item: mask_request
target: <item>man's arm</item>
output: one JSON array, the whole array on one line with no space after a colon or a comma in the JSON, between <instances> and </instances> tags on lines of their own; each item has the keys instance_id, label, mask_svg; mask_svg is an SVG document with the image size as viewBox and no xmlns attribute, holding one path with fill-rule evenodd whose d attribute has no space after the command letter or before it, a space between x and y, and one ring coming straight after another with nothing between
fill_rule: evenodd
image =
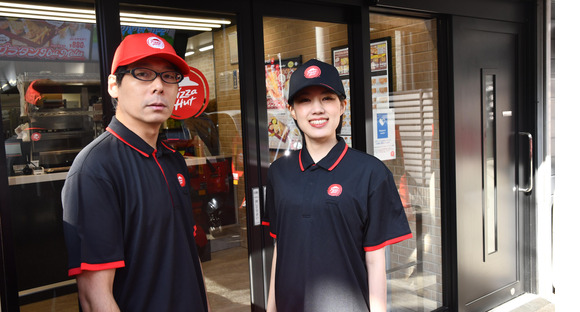
<instances>
[{"instance_id":1,"label":"man's arm","mask_svg":"<svg viewBox=\"0 0 580 312\"><path fill-rule=\"evenodd\" d=\"M277 252L277 248L275 243L274 248L272 262L271 275L270 282L268 299L267 306L267 312L275 312L277 311L275 299L275 276L276 268Z\"/></svg>"},{"instance_id":2,"label":"man's arm","mask_svg":"<svg viewBox=\"0 0 580 312\"><path fill-rule=\"evenodd\" d=\"M385 247L377 250L366 252L366 263L368 275L370 311L375 312L381 311L382 312L386 311L387 307L387 287L386 272Z\"/></svg>"},{"instance_id":3,"label":"man's arm","mask_svg":"<svg viewBox=\"0 0 580 312\"><path fill-rule=\"evenodd\" d=\"M79 300L84 312L119 312L120 310L113 296L113 283L116 270L114 269L107 269L109 270L91 271L84 271L76 277L78 289Z\"/></svg>"}]
</instances>

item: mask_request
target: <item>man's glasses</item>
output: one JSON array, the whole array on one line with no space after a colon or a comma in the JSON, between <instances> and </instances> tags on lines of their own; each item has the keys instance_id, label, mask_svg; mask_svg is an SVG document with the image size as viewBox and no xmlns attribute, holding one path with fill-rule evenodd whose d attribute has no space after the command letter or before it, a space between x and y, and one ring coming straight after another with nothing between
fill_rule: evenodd
<instances>
[{"instance_id":1,"label":"man's glasses","mask_svg":"<svg viewBox=\"0 0 580 312\"><path fill-rule=\"evenodd\" d=\"M159 75L163 82L170 84L176 84L182 81L184 78L183 74L176 71L166 71L160 73L150 69L146 68L132 68L134 69L119 72L124 74L131 73L133 77L139 80L144 81L154 81Z\"/></svg>"}]
</instances>

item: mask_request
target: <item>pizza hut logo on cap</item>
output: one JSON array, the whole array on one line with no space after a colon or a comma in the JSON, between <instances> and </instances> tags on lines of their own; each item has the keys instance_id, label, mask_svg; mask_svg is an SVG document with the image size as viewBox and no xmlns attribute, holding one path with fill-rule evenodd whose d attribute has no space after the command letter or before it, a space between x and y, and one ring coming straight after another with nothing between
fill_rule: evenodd
<instances>
[{"instance_id":1,"label":"pizza hut logo on cap","mask_svg":"<svg viewBox=\"0 0 580 312\"><path fill-rule=\"evenodd\" d=\"M311 79L319 77L321 74L321 69L317 66L313 65L309 67L304 71L304 77L308 79Z\"/></svg>"},{"instance_id":2,"label":"pizza hut logo on cap","mask_svg":"<svg viewBox=\"0 0 580 312\"><path fill-rule=\"evenodd\" d=\"M185 178L182 174L179 173L178 175L177 173L177 177L179 184L181 187L185 187L186 183Z\"/></svg>"},{"instance_id":3,"label":"pizza hut logo on cap","mask_svg":"<svg viewBox=\"0 0 580 312\"><path fill-rule=\"evenodd\" d=\"M165 47L163 41L156 37L149 37L147 40L147 44L152 48L160 49L164 49Z\"/></svg>"},{"instance_id":4,"label":"pizza hut logo on cap","mask_svg":"<svg viewBox=\"0 0 580 312\"><path fill-rule=\"evenodd\" d=\"M328 189L327 191L328 195L336 197L341 195L342 191L342 186L338 184L332 184Z\"/></svg>"}]
</instances>

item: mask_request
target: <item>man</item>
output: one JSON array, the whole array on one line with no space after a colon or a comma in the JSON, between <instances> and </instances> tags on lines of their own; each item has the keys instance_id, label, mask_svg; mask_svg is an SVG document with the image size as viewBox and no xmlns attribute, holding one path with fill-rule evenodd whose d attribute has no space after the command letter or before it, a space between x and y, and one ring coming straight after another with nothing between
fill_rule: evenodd
<instances>
[{"instance_id":1,"label":"man","mask_svg":"<svg viewBox=\"0 0 580 312\"><path fill-rule=\"evenodd\" d=\"M157 311L208 311L208 306L204 283L194 237L195 231L190 199L188 170L182 156L159 140L160 125L171 115L178 91L178 84L189 71L189 66L166 41L156 35L147 33L127 36L116 50L112 66L112 73L108 78L108 92L116 103L116 114L104 133L83 149L76 158L68 174L62 193L64 216L64 230L69 256L69 275L76 276L80 303L84 311Z\"/></svg>"},{"instance_id":2,"label":"man","mask_svg":"<svg viewBox=\"0 0 580 312\"><path fill-rule=\"evenodd\" d=\"M268 312L299 312L303 311L336 312L387 311L387 284L385 262L385 246L413 237L391 173L381 161L374 157L348 147L343 139L338 136L346 106L346 94L337 70L331 65L315 60L310 60L298 68L292 75L289 82L288 109L303 135L304 141L303 148L275 161L268 171L265 224L270 226L271 235L276 239L273 257Z\"/></svg>"}]
</instances>

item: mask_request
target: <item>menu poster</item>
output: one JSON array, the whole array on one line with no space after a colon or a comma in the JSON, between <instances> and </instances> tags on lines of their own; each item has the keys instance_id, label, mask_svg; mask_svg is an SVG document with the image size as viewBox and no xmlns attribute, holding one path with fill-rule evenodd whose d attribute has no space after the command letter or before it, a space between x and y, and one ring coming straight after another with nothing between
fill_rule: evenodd
<instances>
[{"instance_id":1,"label":"menu poster","mask_svg":"<svg viewBox=\"0 0 580 312\"><path fill-rule=\"evenodd\" d=\"M287 89L289 81L291 75L302 62L302 56L284 59L278 59L272 58L265 62L265 70L267 94L267 109L286 109L287 103L285 96L285 90Z\"/></svg>"},{"instance_id":2,"label":"menu poster","mask_svg":"<svg viewBox=\"0 0 580 312\"><path fill-rule=\"evenodd\" d=\"M294 150L301 149L302 146L301 135L296 125L287 108L287 101L285 96L291 74L295 71L298 66L302 64L302 56L292 58L284 59L271 58L265 62L265 75L267 94L268 127L269 143L269 148L279 150L287 149Z\"/></svg>"},{"instance_id":3,"label":"menu poster","mask_svg":"<svg viewBox=\"0 0 580 312\"><path fill-rule=\"evenodd\" d=\"M345 112L343 115L342 126L340 135L343 136L348 136L352 135L352 122L351 115L350 92L350 83L349 79L342 79L342 81L346 96L346 102L347 100Z\"/></svg>"},{"instance_id":4,"label":"menu poster","mask_svg":"<svg viewBox=\"0 0 580 312\"><path fill-rule=\"evenodd\" d=\"M333 58L333 64L336 68L341 76L345 76L349 75L349 66L348 47L343 47L341 48L336 48L332 50Z\"/></svg>"},{"instance_id":5,"label":"menu poster","mask_svg":"<svg viewBox=\"0 0 580 312\"><path fill-rule=\"evenodd\" d=\"M150 27L128 26L121 26L121 32L123 39L127 36L132 34L147 33L152 33L157 35L161 37L166 40L169 44L173 45L174 41L175 33L175 29L157 28Z\"/></svg>"},{"instance_id":6,"label":"menu poster","mask_svg":"<svg viewBox=\"0 0 580 312\"><path fill-rule=\"evenodd\" d=\"M95 24L58 21L52 21L18 18L12 18L0 17L0 58L19 59L53 60L56 61L85 61L90 60L91 45L95 44L92 34L95 30Z\"/></svg>"},{"instance_id":7,"label":"menu poster","mask_svg":"<svg viewBox=\"0 0 580 312\"><path fill-rule=\"evenodd\" d=\"M379 41L371 43L370 49L371 49L371 72L384 71L388 71L388 43L385 39L384 41Z\"/></svg>"}]
</instances>

